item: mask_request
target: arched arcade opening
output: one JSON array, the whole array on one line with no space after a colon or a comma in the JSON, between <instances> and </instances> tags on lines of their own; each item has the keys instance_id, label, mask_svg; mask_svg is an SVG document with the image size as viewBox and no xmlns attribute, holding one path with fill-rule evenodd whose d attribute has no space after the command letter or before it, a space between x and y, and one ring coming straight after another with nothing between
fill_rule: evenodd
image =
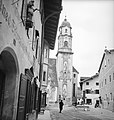
<instances>
[{"instance_id":1,"label":"arched arcade opening","mask_svg":"<svg viewBox=\"0 0 114 120\"><path fill-rule=\"evenodd\" d=\"M18 66L16 56L14 52L11 48L7 48L3 50L0 55L0 120L12 120L13 118L15 103L15 96L16 84L16 80L18 75L19 69L18 71Z\"/></svg>"}]
</instances>

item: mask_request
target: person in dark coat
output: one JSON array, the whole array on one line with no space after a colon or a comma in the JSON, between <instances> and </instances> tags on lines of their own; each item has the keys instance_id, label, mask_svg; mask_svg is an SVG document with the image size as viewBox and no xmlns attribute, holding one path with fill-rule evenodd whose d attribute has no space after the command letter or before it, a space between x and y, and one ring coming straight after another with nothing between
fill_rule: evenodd
<instances>
[{"instance_id":1,"label":"person in dark coat","mask_svg":"<svg viewBox=\"0 0 114 120\"><path fill-rule=\"evenodd\" d=\"M59 102L59 104L60 114L63 109L63 106L64 104L62 100Z\"/></svg>"}]
</instances>

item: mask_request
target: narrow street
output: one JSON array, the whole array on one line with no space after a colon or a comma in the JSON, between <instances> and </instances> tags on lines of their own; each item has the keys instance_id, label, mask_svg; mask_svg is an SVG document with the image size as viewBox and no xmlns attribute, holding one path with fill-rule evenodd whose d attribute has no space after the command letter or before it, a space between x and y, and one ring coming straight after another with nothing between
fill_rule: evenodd
<instances>
[{"instance_id":1,"label":"narrow street","mask_svg":"<svg viewBox=\"0 0 114 120\"><path fill-rule=\"evenodd\" d=\"M102 120L96 117L90 116L92 115L84 114L84 112L89 112L87 111L82 112L82 110L76 110L76 107L75 109L72 105L72 107L64 106L64 108L62 112L63 113L59 113L59 109L58 105L50 105L52 106L48 106L50 107L48 108L50 112L51 119L54 120Z\"/></svg>"}]
</instances>

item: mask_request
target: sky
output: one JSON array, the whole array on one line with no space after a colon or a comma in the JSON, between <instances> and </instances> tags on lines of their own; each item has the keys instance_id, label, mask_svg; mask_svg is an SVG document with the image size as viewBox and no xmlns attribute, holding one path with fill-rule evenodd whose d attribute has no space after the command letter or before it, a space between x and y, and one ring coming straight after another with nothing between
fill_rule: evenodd
<instances>
[{"instance_id":1,"label":"sky","mask_svg":"<svg viewBox=\"0 0 114 120\"><path fill-rule=\"evenodd\" d=\"M72 50L74 54L73 55L73 65L79 73L79 76L82 77L90 77L96 74L98 71L103 55L105 47L106 45L107 49L114 49L114 0L62 0L62 3L63 9L60 15L59 23L58 28L59 28L61 24L64 20L65 16L66 16L68 22L70 22L72 29L72 34L73 38L72 39ZM59 31L58 29L55 46L54 50L51 50L50 53L50 58L56 58L56 55L58 47L58 39Z\"/></svg>"}]
</instances>

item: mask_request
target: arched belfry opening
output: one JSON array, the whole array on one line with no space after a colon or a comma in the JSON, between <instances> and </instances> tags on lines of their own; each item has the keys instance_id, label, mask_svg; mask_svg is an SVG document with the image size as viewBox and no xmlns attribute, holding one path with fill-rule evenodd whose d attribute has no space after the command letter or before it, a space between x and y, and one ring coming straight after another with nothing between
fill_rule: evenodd
<instances>
[{"instance_id":1,"label":"arched belfry opening","mask_svg":"<svg viewBox=\"0 0 114 120\"><path fill-rule=\"evenodd\" d=\"M5 49L1 52L0 57L0 119L5 120L12 120L13 118L15 103L15 91L17 78L19 71L18 64L18 60L17 62L15 51L14 53L13 49L9 48L9 47Z\"/></svg>"}]
</instances>

